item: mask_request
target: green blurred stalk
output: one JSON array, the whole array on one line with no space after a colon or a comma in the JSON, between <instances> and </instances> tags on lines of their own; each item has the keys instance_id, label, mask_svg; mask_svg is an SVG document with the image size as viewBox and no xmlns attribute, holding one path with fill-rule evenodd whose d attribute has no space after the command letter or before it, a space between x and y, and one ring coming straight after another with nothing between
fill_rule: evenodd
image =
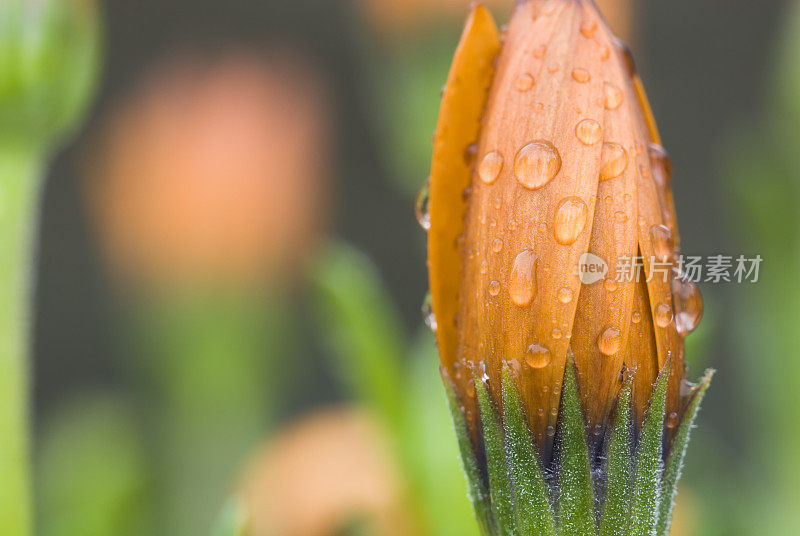
<instances>
[{"instance_id":1,"label":"green blurred stalk","mask_svg":"<svg viewBox=\"0 0 800 536\"><path fill-rule=\"evenodd\" d=\"M145 377L145 391L148 396L147 419L152 427L153 453L157 480L159 517L165 535L208 533L216 514L235 484L236 473L249 452L255 448L273 423L279 385L276 380L276 371L286 367L275 359L290 354L283 351L288 331L279 298L267 303L262 296L223 292L215 295L174 296L144 304L138 311L136 326L137 358L144 360L139 365Z\"/></svg>"},{"instance_id":2,"label":"green blurred stalk","mask_svg":"<svg viewBox=\"0 0 800 536\"><path fill-rule=\"evenodd\" d=\"M29 383L28 344L29 296L33 270L32 248L38 204L41 164L39 154L33 150L15 147L0 147L0 247L3 253L0 257L0 476L0 536L23 536L31 533L31 494L29 448Z\"/></svg>"}]
</instances>

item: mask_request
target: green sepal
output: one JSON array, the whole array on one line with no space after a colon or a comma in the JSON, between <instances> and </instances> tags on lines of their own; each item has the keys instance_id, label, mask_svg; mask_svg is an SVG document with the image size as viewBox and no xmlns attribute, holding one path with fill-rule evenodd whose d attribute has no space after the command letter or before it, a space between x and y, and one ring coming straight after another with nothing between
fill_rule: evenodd
<instances>
[{"instance_id":1,"label":"green sepal","mask_svg":"<svg viewBox=\"0 0 800 536\"><path fill-rule=\"evenodd\" d=\"M570 354L567 362L562 393L559 450L560 463L559 486L559 521L561 534L572 536L594 536L597 532L594 504L594 494L588 449L584 428L584 420L580 406L574 359Z\"/></svg>"},{"instance_id":2,"label":"green sepal","mask_svg":"<svg viewBox=\"0 0 800 536\"><path fill-rule=\"evenodd\" d=\"M692 428L703 398L714 374L714 370L708 370L699 384L693 397L686 410L673 442L666 464L662 481L663 483L662 496L659 508L656 530L657 536L669 536L673 510L677 493L677 483L680 478Z\"/></svg>"},{"instance_id":3,"label":"green sepal","mask_svg":"<svg viewBox=\"0 0 800 536\"><path fill-rule=\"evenodd\" d=\"M625 530L630 513L630 507L632 491L632 471L630 437L630 404L633 379L633 375L629 374L621 391L617 403L617 408L609 443L605 471L607 481L606 494L601 517L600 536L626 536Z\"/></svg>"},{"instance_id":4,"label":"green sepal","mask_svg":"<svg viewBox=\"0 0 800 536\"><path fill-rule=\"evenodd\" d=\"M556 525L554 515L548 496L548 488L544 478L540 462L534 447L527 422L523 412L518 392L513 382L509 368L506 364L503 369L503 399L506 433L506 448L511 475L513 499L516 507L516 523L519 535L556 536Z\"/></svg>"},{"instance_id":5,"label":"green sepal","mask_svg":"<svg viewBox=\"0 0 800 536\"><path fill-rule=\"evenodd\" d=\"M494 534L494 522L492 517L489 493L484 482L470 437L469 429L455 390L449 378L443 373L443 380L452 417L464 471L468 486L469 499L472 504L481 533L487 535Z\"/></svg>"},{"instance_id":6,"label":"green sepal","mask_svg":"<svg viewBox=\"0 0 800 536\"><path fill-rule=\"evenodd\" d=\"M511 483L505 451L504 431L499 414L491 399L487 388L483 380L476 376L475 384L480 410L491 499L491 509L496 522L497 534L503 536L513 536L517 535L514 504L512 496Z\"/></svg>"},{"instance_id":7,"label":"green sepal","mask_svg":"<svg viewBox=\"0 0 800 536\"><path fill-rule=\"evenodd\" d=\"M628 536L653 536L658 514L661 489L663 443L663 432L666 404L666 396L670 367L669 358L660 372L645 415L635 459L636 464L633 495Z\"/></svg>"}]
</instances>

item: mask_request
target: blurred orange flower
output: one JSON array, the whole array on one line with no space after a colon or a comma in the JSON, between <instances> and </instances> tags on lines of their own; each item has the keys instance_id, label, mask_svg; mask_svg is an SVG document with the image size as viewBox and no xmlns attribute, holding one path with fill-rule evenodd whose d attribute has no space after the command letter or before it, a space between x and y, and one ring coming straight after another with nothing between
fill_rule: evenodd
<instances>
[{"instance_id":1,"label":"blurred orange flower","mask_svg":"<svg viewBox=\"0 0 800 536\"><path fill-rule=\"evenodd\" d=\"M351 408L335 408L310 415L286 429L256 457L246 475L242 496L252 536L337 536L349 525L363 523L380 536L408 536L415 533L404 509L401 479L389 455L389 447L379 427L365 414Z\"/></svg>"},{"instance_id":2,"label":"blurred orange flower","mask_svg":"<svg viewBox=\"0 0 800 536\"><path fill-rule=\"evenodd\" d=\"M265 58L238 52L210 62L186 58L170 62L155 71L105 120L89 158L88 197L104 250L114 273L122 278L162 286L213 282L249 285L292 273L309 253L326 217L331 161L331 112L323 80L308 62L288 52Z\"/></svg>"}]
</instances>

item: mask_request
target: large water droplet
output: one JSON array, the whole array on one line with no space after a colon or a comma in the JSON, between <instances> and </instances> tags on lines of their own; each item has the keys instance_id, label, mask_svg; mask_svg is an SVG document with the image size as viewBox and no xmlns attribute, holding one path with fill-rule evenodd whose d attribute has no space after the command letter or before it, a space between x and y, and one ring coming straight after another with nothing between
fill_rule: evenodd
<instances>
[{"instance_id":1,"label":"large water droplet","mask_svg":"<svg viewBox=\"0 0 800 536\"><path fill-rule=\"evenodd\" d=\"M573 244L584 229L588 216L588 208L582 199L573 195L562 200L559 204L556 210L554 222L554 234L557 242L563 245L569 245Z\"/></svg>"},{"instance_id":2,"label":"large water droplet","mask_svg":"<svg viewBox=\"0 0 800 536\"><path fill-rule=\"evenodd\" d=\"M668 326L672 322L673 316L672 308L668 303L661 302L656 305L654 312L654 319L657 326L663 328Z\"/></svg>"},{"instance_id":3,"label":"large water droplet","mask_svg":"<svg viewBox=\"0 0 800 536\"><path fill-rule=\"evenodd\" d=\"M525 92L529 90L534 86L535 80L533 76L529 73L522 73L517 79L515 83L516 89L522 92Z\"/></svg>"},{"instance_id":4,"label":"large water droplet","mask_svg":"<svg viewBox=\"0 0 800 536\"><path fill-rule=\"evenodd\" d=\"M430 229L429 199L430 195L430 177L425 183L419 191L416 197L415 206L415 212L417 220L421 227L426 231Z\"/></svg>"},{"instance_id":5,"label":"large water droplet","mask_svg":"<svg viewBox=\"0 0 800 536\"><path fill-rule=\"evenodd\" d=\"M624 96L622 90L618 87L609 83L605 83L604 88L604 103L606 108L610 110L616 110L622 104Z\"/></svg>"},{"instance_id":6,"label":"large water droplet","mask_svg":"<svg viewBox=\"0 0 800 536\"><path fill-rule=\"evenodd\" d=\"M653 169L653 176L658 184L663 187L668 187L670 183L672 171L672 164L669 155L663 147L654 143L649 143L648 149L651 165Z\"/></svg>"},{"instance_id":7,"label":"large water droplet","mask_svg":"<svg viewBox=\"0 0 800 536\"><path fill-rule=\"evenodd\" d=\"M527 348L525 360L529 367L536 369L543 368L550 364L552 357L550 350L546 347L538 343L533 343Z\"/></svg>"},{"instance_id":8,"label":"large water droplet","mask_svg":"<svg viewBox=\"0 0 800 536\"><path fill-rule=\"evenodd\" d=\"M591 77L590 73L585 69L581 68L577 68L572 71L572 75L573 79L580 83L586 83L590 81Z\"/></svg>"},{"instance_id":9,"label":"large water droplet","mask_svg":"<svg viewBox=\"0 0 800 536\"><path fill-rule=\"evenodd\" d=\"M595 119L584 119L577 124L575 132L578 139L586 145L591 145L598 142L602 137L602 127Z\"/></svg>"},{"instance_id":10,"label":"large water droplet","mask_svg":"<svg viewBox=\"0 0 800 536\"><path fill-rule=\"evenodd\" d=\"M426 295L421 308L425 324L432 330L430 331L436 332L437 328L437 323L432 307L432 297L429 291Z\"/></svg>"},{"instance_id":11,"label":"large water droplet","mask_svg":"<svg viewBox=\"0 0 800 536\"><path fill-rule=\"evenodd\" d=\"M514 261L510 277L508 283L508 288L511 299L517 306L522 307L529 305L535 296L537 291L536 269L538 264L538 259L532 250L526 250L518 254Z\"/></svg>"},{"instance_id":12,"label":"large water droplet","mask_svg":"<svg viewBox=\"0 0 800 536\"><path fill-rule=\"evenodd\" d=\"M514 169L517 180L525 187L532 190L541 188L551 181L560 171L562 163L558 150L549 141L538 140L523 146L515 157Z\"/></svg>"},{"instance_id":13,"label":"large water droplet","mask_svg":"<svg viewBox=\"0 0 800 536\"><path fill-rule=\"evenodd\" d=\"M628 163L628 157L627 152L623 146L617 143L612 143L608 142L603 144L601 157L602 161L600 173L600 180L608 180L619 176L626 170Z\"/></svg>"},{"instance_id":14,"label":"large water droplet","mask_svg":"<svg viewBox=\"0 0 800 536\"><path fill-rule=\"evenodd\" d=\"M681 335L686 335L696 329L703 315L703 302L701 293L695 283L689 279L684 277L674 277L671 283L673 308L675 313L676 328Z\"/></svg>"},{"instance_id":15,"label":"large water droplet","mask_svg":"<svg viewBox=\"0 0 800 536\"><path fill-rule=\"evenodd\" d=\"M654 225L650 230L656 259L661 262L667 262L671 257L673 253L673 243L670 229L664 225Z\"/></svg>"},{"instance_id":16,"label":"large water droplet","mask_svg":"<svg viewBox=\"0 0 800 536\"><path fill-rule=\"evenodd\" d=\"M620 330L616 327L610 326L605 329L597 340L598 347L601 353L608 356L611 356L615 354L620 350L622 343L622 335Z\"/></svg>"},{"instance_id":17,"label":"large water droplet","mask_svg":"<svg viewBox=\"0 0 800 536\"><path fill-rule=\"evenodd\" d=\"M478 171L479 176L484 183L491 184L495 182L500 175L503 165L504 160L501 154L495 150L486 154L483 158L479 166Z\"/></svg>"}]
</instances>

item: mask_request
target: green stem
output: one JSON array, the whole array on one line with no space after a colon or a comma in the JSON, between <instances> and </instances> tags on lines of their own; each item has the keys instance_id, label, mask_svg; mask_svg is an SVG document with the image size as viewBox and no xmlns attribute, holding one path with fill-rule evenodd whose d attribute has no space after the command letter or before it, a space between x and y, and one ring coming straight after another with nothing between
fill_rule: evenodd
<instances>
[{"instance_id":1,"label":"green stem","mask_svg":"<svg viewBox=\"0 0 800 536\"><path fill-rule=\"evenodd\" d=\"M36 151L0 148L0 263L0 476L0 534L19 536L31 535L31 495L29 450L29 411L28 402L29 388L28 327L30 283L32 279L32 248L38 203L41 162L40 156Z\"/></svg>"}]
</instances>

